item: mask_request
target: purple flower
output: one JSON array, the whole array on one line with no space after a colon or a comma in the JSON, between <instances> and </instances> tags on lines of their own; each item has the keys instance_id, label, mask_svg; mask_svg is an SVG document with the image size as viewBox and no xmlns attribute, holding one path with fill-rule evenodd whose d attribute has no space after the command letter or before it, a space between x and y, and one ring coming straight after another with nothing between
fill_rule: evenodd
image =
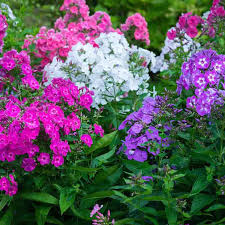
<instances>
[{"instance_id":1,"label":"purple flower","mask_svg":"<svg viewBox=\"0 0 225 225\"><path fill-rule=\"evenodd\" d=\"M213 61L212 63L212 67L217 73L221 74L224 70L225 66L222 61Z\"/></svg>"},{"instance_id":2,"label":"purple flower","mask_svg":"<svg viewBox=\"0 0 225 225\"><path fill-rule=\"evenodd\" d=\"M143 128L143 125L138 123L135 123L130 129L128 132L132 134L139 134Z\"/></svg>"},{"instance_id":3,"label":"purple flower","mask_svg":"<svg viewBox=\"0 0 225 225\"><path fill-rule=\"evenodd\" d=\"M208 71L205 73L206 81L211 85L213 85L218 84L219 78L218 74L214 71Z\"/></svg>"},{"instance_id":4,"label":"purple flower","mask_svg":"<svg viewBox=\"0 0 225 225\"><path fill-rule=\"evenodd\" d=\"M186 75L190 73L190 63L188 62L184 62L182 66L182 72L185 76Z\"/></svg>"},{"instance_id":5,"label":"purple flower","mask_svg":"<svg viewBox=\"0 0 225 225\"><path fill-rule=\"evenodd\" d=\"M202 88L202 89L206 88L207 84L207 82L205 78L204 74L199 74L195 76L193 82L194 80L194 85L198 88Z\"/></svg>"},{"instance_id":6,"label":"purple flower","mask_svg":"<svg viewBox=\"0 0 225 225\"><path fill-rule=\"evenodd\" d=\"M141 162L143 162L147 160L147 152L139 150L135 150L133 157L134 160Z\"/></svg>"},{"instance_id":7,"label":"purple flower","mask_svg":"<svg viewBox=\"0 0 225 225\"><path fill-rule=\"evenodd\" d=\"M211 109L210 105L205 102L203 103L197 104L196 109L197 113L201 116L202 116L206 115L210 113Z\"/></svg>"},{"instance_id":8,"label":"purple flower","mask_svg":"<svg viewBox=\"0 0 225 225\"><path fill-rule=\"evenodd\" d=\"M188 97L186 103L186 107L189 108L195 108L197 100L196 96L191 96L193 97Z\"/></svg>"},{"instance_id":9,"label":"purple flower","mask_svg":"<svg viewBox=\"0 0 225 225\"><path fill-rule=\"evenodd\" d=\"M153 177L151 176L142 176L142 179L146 181L148 181L152 180L153 182Z\"/></svg>"},{"instance_id":10,"label":"purple flower","mask_svg":"<svg viewBox=\"0 0 225 225\"><path fill-rule=\"evenodd\" d=\"M24 158L22 162L22 163L21 167L24 168L25 171L29 172L34 170L37 164L36 163L34 159L32 158Z\"/></svg>"},{"instance_id":11,"label":"purple flower","mask_svg":"<svg viewBox=\"0 0 225 225\"><path fill-rule=\"evenodd\" d=\"M200 69L207 69L209 67L210 61L209 57L208 57L204 55L200 55L202 56L198 56L195 61L196 65L197 68Z\"/></svg>"},{"instance_id":12,"label":"purple flower","mask_svg":"<svg viewBox=\"0 0 225 225\"><path fill-rule=\"evenodd\" d=\"M150 126L149 128L150 129L146 131L146 135L148 139L153 140L161 141L161 137L159 135L158 130L154 127Z\"/></svg>"},{"instance_id":13,"label":"purple flower","mask_svg":"<svg viewBox=\"0 0 225 225\"><path fill-rule=\"evenodd\" d=\"M149 148L148 146L148 152L153 155L155 156L159 154L160 153L160 149L158 149L155 151L156 150L151 150L150 146Z\"/></svg>"}]
</instances>

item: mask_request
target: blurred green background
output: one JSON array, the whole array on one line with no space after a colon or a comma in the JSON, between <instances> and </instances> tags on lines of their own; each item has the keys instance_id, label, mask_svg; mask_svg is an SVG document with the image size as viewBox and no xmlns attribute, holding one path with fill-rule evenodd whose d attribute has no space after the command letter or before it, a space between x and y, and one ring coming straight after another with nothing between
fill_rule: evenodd
<instances>
[{"instance_id":1,"label":"blurred green background","mask_svg":"<svg viewBox=\"0 0 225 225\"><path fill-rule=\"evenodd\" d=\"M125 22L126 18L136 12L140 12L147 20L149 29L151 44L150 48L158 53L163 44L167 31L170 27L175 25L180 14L189 11L193 12L195 14L201 15L210 9L213 0L87 0L92 15L96 11L105 11L110 15L114 27L119 27L120 24ZM21 17L25 28L28 29L32 28L34 30L44 25L48 27L52 27L56 18L63 15L63 13L59 11L59 7L63 4L63 0L1 0L1 2L7 3L13 10L16 15Z\"/></svg>"}]
</instances>

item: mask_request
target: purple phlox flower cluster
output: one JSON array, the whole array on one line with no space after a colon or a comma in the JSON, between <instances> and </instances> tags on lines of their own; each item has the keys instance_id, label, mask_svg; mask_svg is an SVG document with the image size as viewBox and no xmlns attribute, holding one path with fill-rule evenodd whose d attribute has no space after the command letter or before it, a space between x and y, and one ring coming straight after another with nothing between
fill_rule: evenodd
<instances>
[{"instance_id":1,"label":"purple phlox flower cluster","mask_svg":"<svg viewBox=\"0 0 225 225\"><path fill-rule=\"evenodd\" d=\"M193 88L195 95L187 98L187 108L192 109L196 109L197 113L201 116L205 115L210 114L212 107L218 105L223 105L225 96L225 55L217 55L216 51L210 50L201 50L190 58L188 62L183 63L182 68L182 74L177 82L177 91L180 96L183 89L188 90Z\"/></svg>"},{"instance_id":2,"label":"purple phlox flower cluster","mask_svg":"<svg viewBox=\"0 0 225 225\"><path fill-rule=\"evenodd\" d=\"M165 135L161 135L161 129L165 127L157 125L153 126L152 123L154 122L154 118L163 112L160 107L161 105L165 104L165 99L159 96L155 98L147 97L143 102L143 106L137 111L132 113L123 121L119 127L119 131L126 127L130 127L124 140L122 146L125 150L125 154L129 160L134 160L142 162L147 161L149 155L157 156L160 152L160 147L169 147L168 139Z\"/></svg>"},{"instance_id":3,"label":"purple phlox flower cluster","mask_svg":"<svg viewBox=\"0 0 225 225\"><path fill-rule=\"evenodd\" d=\"M4 42L3 40L6 35L6 31L8 27L7 20L5 16L1 14L1 10L0 12L0 53L2 53L3 45L4 47Z\"/></svg>"},{"instance_id":4,"label":"purple phlox flower cluster","mask_svg":"<svg viewBox=\"0 0 225 225\"><path fill-rule=\"evenodd\" d=\"M93 217L95 215L96 218L92 220L92 225L114 225L115 221L113 218L111 222L110 215L110 210L108 210L107 215L108 216L105 216L101 213L99 212L103 206L104 205L98 206L100 205L96 204L90 214L90 217Z\"/></svg>"},{"instance_id":5,"label":"purple phlox flower cluster","mask_svg":"<svg viewBox=\"0 0 225 225\"><path fill-rule=\"evenodd\" d=\"M14 71L19 70L20 72L19 77L21 77L22 78L18 80L20 81L21 80L23 84L23 85L27 86L33 90L38 90L40 87L39 83L33 75L32 69L30 63L30 58L26 51L21 51L19 54L16 50L12 50L4 53L4 54L2 58L0 58L0 74L1 72L0 87L2 91L4 84L8 81L12 82L15 80L15 76L13 75Z\"/></svg>"},{"instance_id":6,"label":"purple phlox flower cluster","mask_svg":"<svg viewBox=\"0 0 225 225\"><path fill-rule=\"evenodd\" d=\"M25 98L24 102L19 100L16 97L12 96L1 97L0 120L0 162L12 162L18 159L16 157L23 156L21 167L28 172L32 171L39 165L44 166L50 164L50 163L56 167L60 166L64 163L64 159L71 150L68 142L63 140L62 139L64 135L72 135L81 128L81 120L79 116L83 110L89 110L92 102L92 97L93 93L86 87L78 88L74 83L69 80L65 80L58 78L53 80L52 84L48 86L44 89L44 94L33 99L32 103L27 102ZM81 145L83 143L89 147L93 144L92 138L87 129L82 129L83 134L79 137L78 132L76 136ZM100 125L94 124L92 132L102 137L104 135L104 131ZM51 146L45 148L47 152L42 152L38 144L44 142L48 145L49 142ZM67 111L67 116L63 113Z\"/></svg>"}]
</instances>

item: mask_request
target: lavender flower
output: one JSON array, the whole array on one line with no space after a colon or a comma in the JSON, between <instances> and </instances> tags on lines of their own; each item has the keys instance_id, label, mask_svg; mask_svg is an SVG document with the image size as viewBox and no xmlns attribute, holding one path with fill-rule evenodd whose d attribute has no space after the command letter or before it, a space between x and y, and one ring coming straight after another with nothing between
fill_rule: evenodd
<instances>
[{"instance_id":1,"label":"lavender flower","mask_svg":"<svg viewBox=\"0 0 225 225\"><path fill-rule=\"evenodd\" d=\"M182 74L180 78L177 82L177 93L180 95L183 89L189 90L190 89L194 89L195 95L187 98L187 108L195 109L200 116L208 115L215 106L224 104L224 96L220 93L225 88L223 84L225 75L225 55L219 55L214 51L209 49L200 51L192 56L189 60L182 65Z\"/></svg>"}]
</instances>

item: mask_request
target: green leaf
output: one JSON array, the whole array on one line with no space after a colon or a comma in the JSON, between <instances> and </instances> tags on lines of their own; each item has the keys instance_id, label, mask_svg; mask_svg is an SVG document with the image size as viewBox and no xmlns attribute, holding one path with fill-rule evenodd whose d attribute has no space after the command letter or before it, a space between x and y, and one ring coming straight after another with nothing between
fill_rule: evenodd
<instances>
[{"instance_id":1,"label":"green leaf","mask_svg":"<svg viewBox=\"0 0 225 225\"><path fill-rule=\"evenodd\" d=\"M46 221L48 214L51 208L52 207L46 206L39 206L35 207L35 217L38 225L44 225Z\"/></svg>"},{"instance_id":2,"label":"green leaf","mask_svg":"<svg viewBox=\"0 0 225 225\"><path fill-rule=\"evenodd\" d=\"M103 148L109 145L110 145L117 133L117 131L115 131L109 134L104 135L104 137L100 139L95 143L93 145L86 153L89 154L95 151L95 150Z\"/></svg>"},{"instance_id":3,"label":"green leaf","mask_svg":"<svg viewBox=\"0 0 225 225\"><path fill-rule=\"evenodd\" d=\"M154 225L158 225L158 223L156 219L148 216L144 215L145 218L151 221Z\"/></svg>"},{"instance_id":4,"label":"green leaf","mask_svg":"<svg viewBox=\"0 0 225 225\"><path fill-rule=\"evenodd\" d=\"M148 214L156 216L158 215L158 213L156 209L151 207L144 207L140 209L140 210L146 214Z\"/></svg>"},{"instance_id":5,"label":"green leaf","mask_svg":"<svg viewBox=\"0 0 225 225\"><path fill-rule=\"evenodd\" d=\"M74 203L76 194L74 190L69 188L63 188L60 192L59 206L60 206L61 215Z\"/></svg>"},{"instance_id":6,"label":"green leaf","mask_svg":"<svg viewBox=\"0 0 225 225\"><path fill-rule=\"evenodd\" d=\"M142 172L144 175L144 172L149 173L150 170L152 170L152 166L150 165L148 164L150 163L144 162L140 162L133 160L124 160L123 162L127 169L128 169L134 173L137 174L140 172Z\"/></svg>"},{"instance_id":7,"label":"green leaf","mask_svg":"<svg viewBox=\"0 0 225 225\"><path fill-rule=\"evenodd\" d=\"M74 165L76 166L72 166L68 169L71 169L86 173L93 173L97 172L100 168L88 168L80 166L78 166Z\"/></svg>"},{"instance_id":8,"label":"green leaf","mask_svg":"<svg viewBox=\"0 0 225 225\"><path fill-rule=\"evenodd\" d=\"M217 204L213 205L204 211L207 211L205 212L215 211L221 209L225 209L225 205L221 204Z\"/></svg>"},{"instance_id":9,"label":"green leaf","mask_svg":"<svg viewBox=\"0 0 225 225\"><path fill-rule=\"evenodd\" d=\"M90 218L90 212L91 211L87 212L89 210L86 210L76 209L73 204L70 208L74 215L82 219L87 220L92 220L92 218Z\"/></svg>"},{"instance_id":10,"label":"green leaf","mask_svg":"<svg viewBox=\"0 0 225 225\"><path fill-rule=\"evenodd\" d=\"M47 224L48 223L59 225L64 225L62 222L57 219L53 217L48 217L46 220Z\"/></svg>"},{"instance_id":11,"label":"green leaf","mask_svg":"<svg viewBox=\"0 0 225 225\"><path fill-rule=\"evenodd\" d=\"M86 195L83 199L96 199L110 197L114 195L114 191L99 191L101 192L97 192Z\"/></svg>"},{"instance_id":12,"label":"green leaf","mask_svg":"<svg viewBox=\"0 0 225 225\"><path fill-rule=\"evenodd\" d=\"M174 202L171 204L172 203L168 204L169 205L165 207L165 210L169 225L173 225L176 224L177 220L176 204L176 202Z\"/></svg>"},{"instance_id":13,"label":"green leaf","mask_svg":"<svg viewBox=\"0 0 225 225\"><path fill-rule=\"evenodd\" d=\"M106 153L95 158L92 162L92 166L97 166L102 163L106 163L108 159L112 157L115 153L116 148L113 148L112 150Z\"/></svg>"},{"instance_id":14,"label":"green leaf","mask_svg":"<svg viewBox=\"0 0 225 225\"><path fill-rule=\"evenodd\" d=\"M190 137L190 133L186 132L178 132L178 134L177 135L182 138L186 140L190 140L191 136Z\"/></svg>"},{"instance_id":15,"label":"green leaf","mask_svg":"<svg viewBox=\"0 0 225 225\"><path fill-rule=\"evenodd\" d=\"M39 202L47 203L56 205L58 204L58 200L53 196L47 193L37 192L33 192L29 193L23 193L18 196L19 197L27 200L31 200Z\"/></svg>"},{"instance_id":16,"label":"green leaf","mask_svg":"<svg viewBox=\"0 0 225 225\"><path fill-rule=\"evenodd\" d=\"M126 219L119 220L115 222L115 225L124 225L127 224L125 225L132 224L133 224L134 220L130 218L124 218Z\"/></svg>"},{"instance_id":17,"label":"green leaf","mask_svg":"<svg viewBox=\"0 0 225 225\"><path fill-rule=\"evenodd\" d=\"M5 213L0 220L0 225L11 225L13 218L13 209L11 206Z\"/></svg>"},{"instance_id":18,"label":"green leaf","mask_svg":"<svg viewBox=\"0 0 225 225\"><path fill-rule=\"evenodd\" d=\"M161 195L157 196L149 196L141 198L144 200L151 201L164 201L168 199L164 196L159 196Z\"/></svg>"},{"instance_id":19,"label":"green leaf","mask_svg":"<svg viewBox=\"0 0 225 225\"><path fill-rule=\"evenodd\" d=\"M5 207L9 200L10 199L8 195L4 195L1 200L0 203L0 211Z\"/></svg>"},{"instance_id":20,"label":"green leaf","mask_svg":"<svg viewBox=\"0 0 225 225\"><path fill-rule=\"evenodd\" d=\"M203 194L199 194L195 196L192 202L191 209L190 213L193 214L199 211L203 208L208 205L212 202L214 201L215 197L211 195Z\"/></svg>"},{"instance_id":21,"label":"green leaf","mask_svg":"<svg viewBox=\"0 0 225 225\"><path fill-rule=\"evenodd\" d=\"M204 175L199 175L196 180L192 188L191 194L193 194L191 195L197 194L206 188L208 185L209 184L206 176Z\"/></svg>"}]
</instances>

